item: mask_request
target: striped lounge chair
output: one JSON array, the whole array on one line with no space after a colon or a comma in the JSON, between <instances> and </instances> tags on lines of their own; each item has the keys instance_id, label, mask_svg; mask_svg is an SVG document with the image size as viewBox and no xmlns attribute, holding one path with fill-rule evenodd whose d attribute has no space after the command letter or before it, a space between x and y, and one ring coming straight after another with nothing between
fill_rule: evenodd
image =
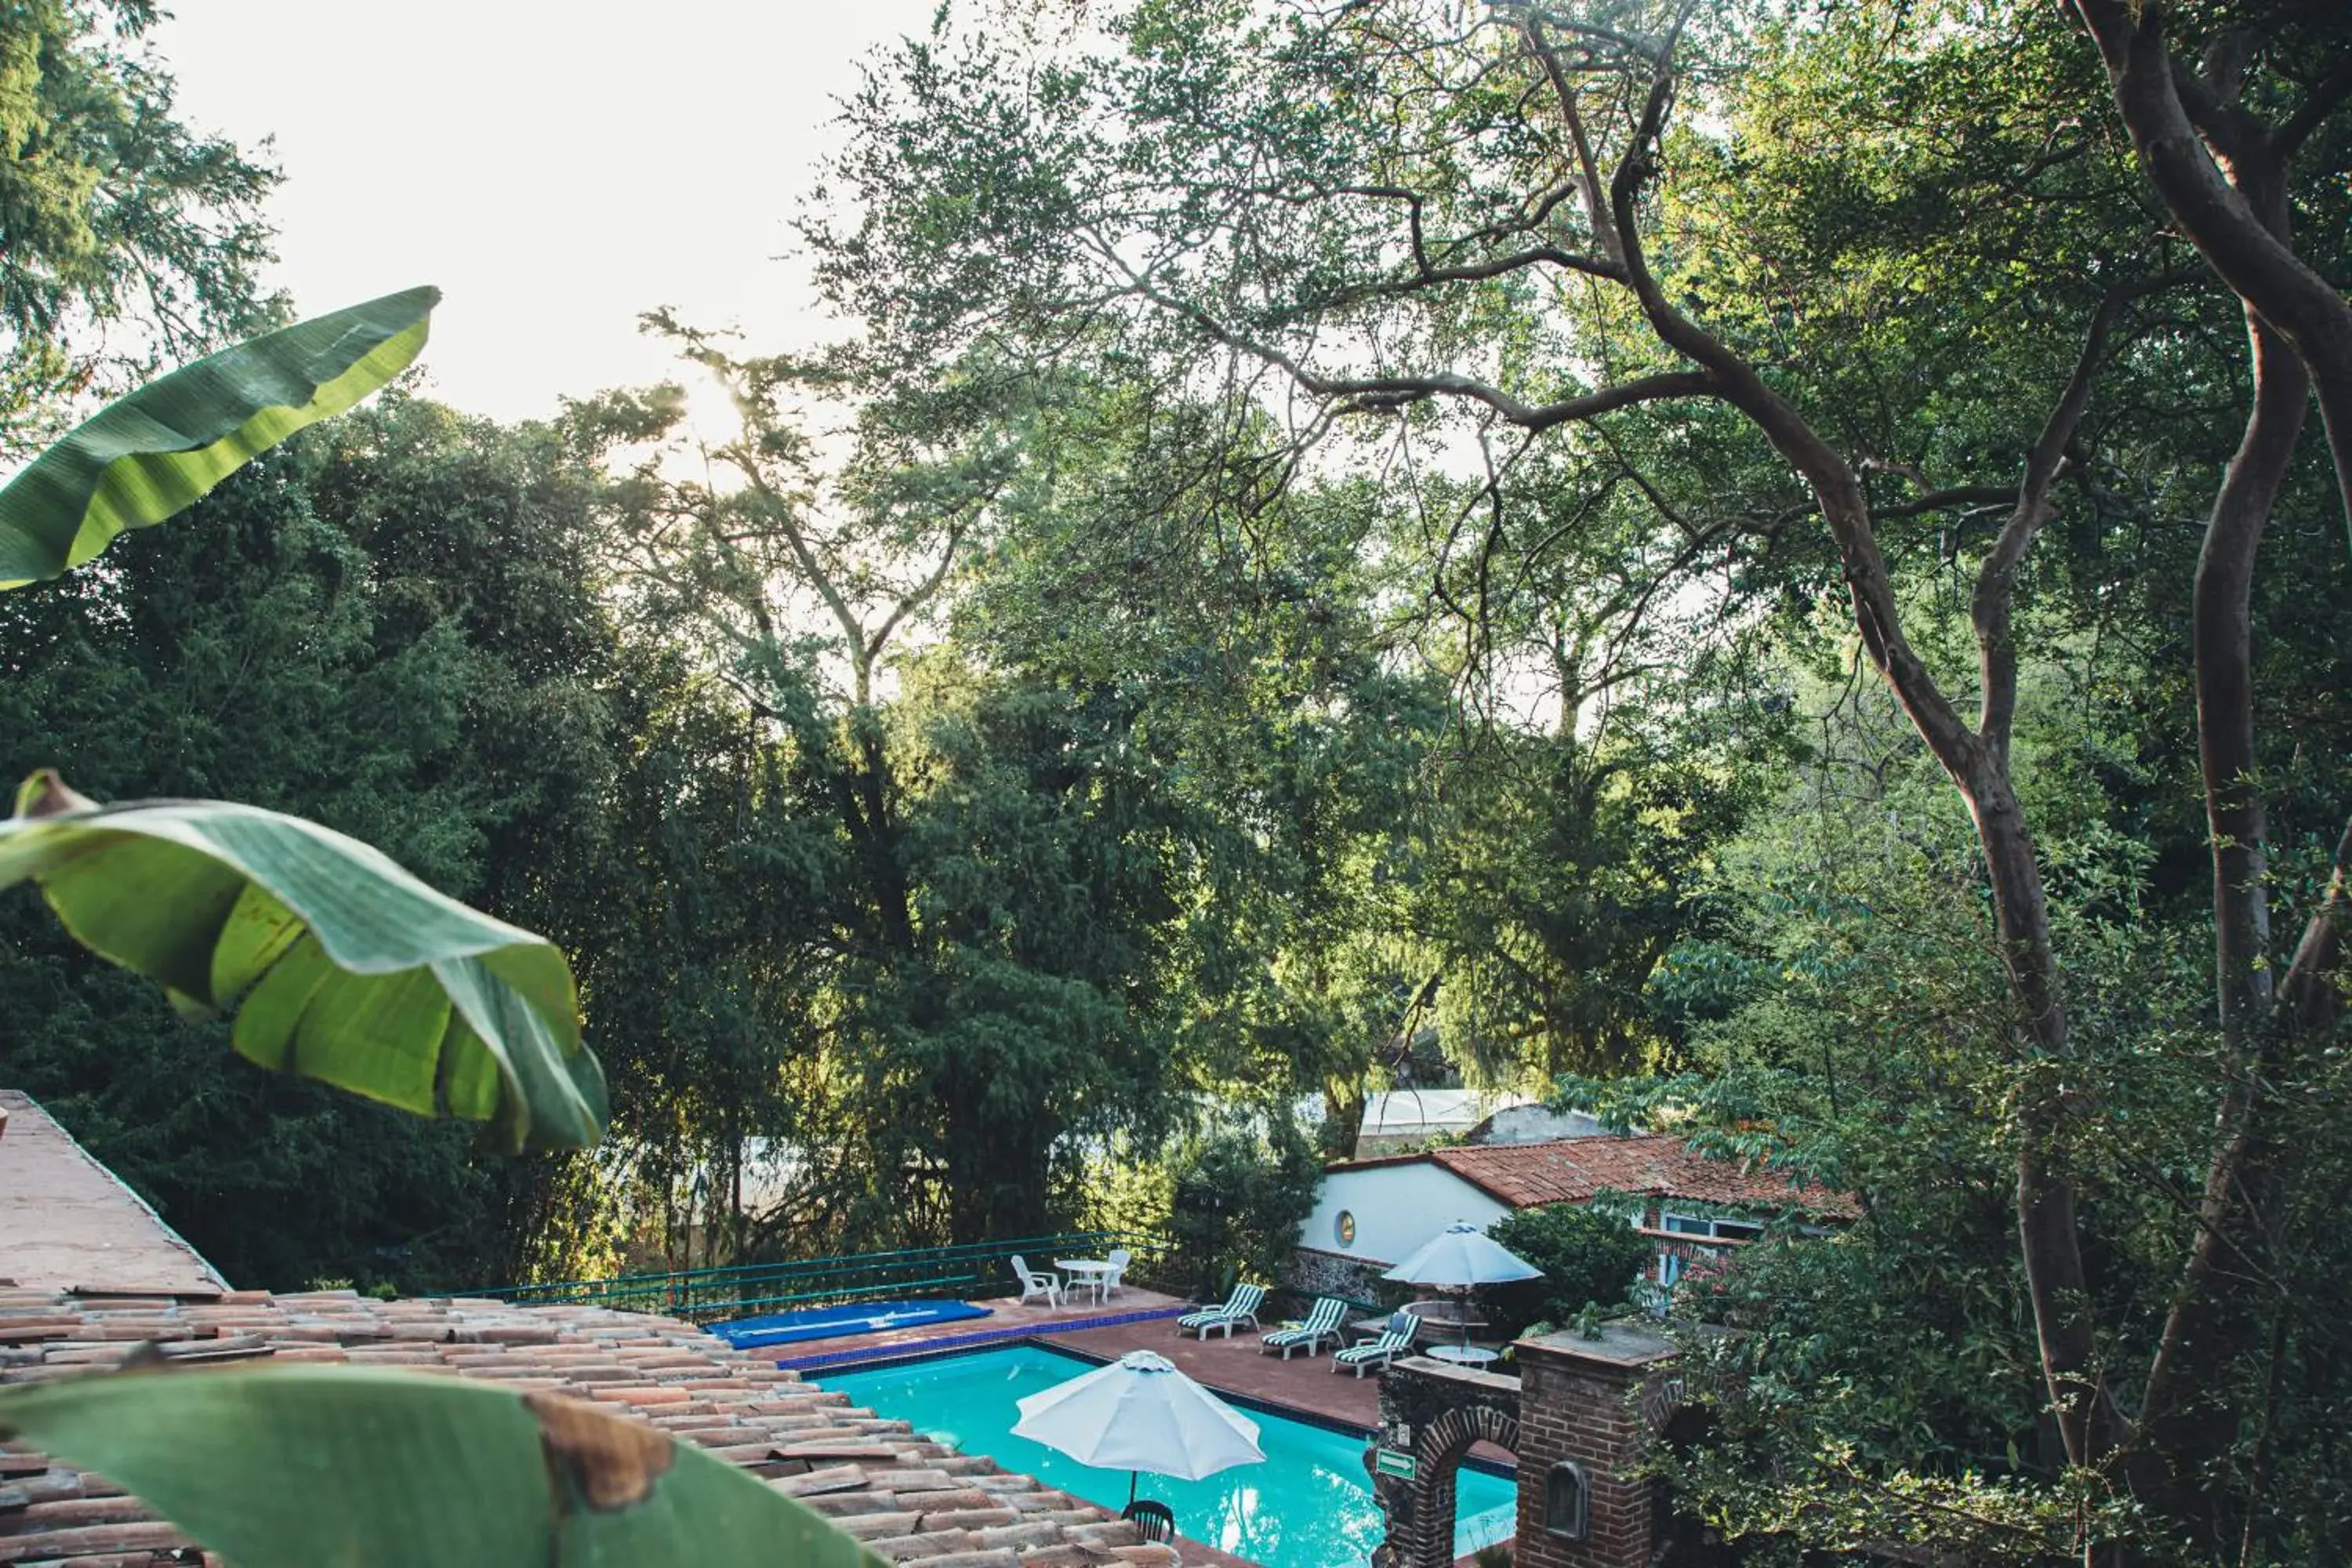
<instances>
[{"instance_id":1,"label":"striped lounge chair","mask_svg":"<svg viewBox=\"0 0 2352 1568\"><path fill-rule=\"evenodd\" d=\"M1373 1340L1366 1343L1336 1352L1331 1359L1333 1373L1348 1366L1360 1380L1367 1367L1375 1366L1385 1369L1397 1356L1410 1352L1422 1323L1421 1318L1414 1314L1401 1311L1391 1315L1386 1329Z\"/></svg>"},{"instance_id":2,"label":"striped lounge chair","mask_svg":"<svg viewBox=\"0 0 2352 1568\"><path fill-rule=\"evenodd\" d=\"M1303 1349L1312 1357L1326 1338L1337 1344L1345 1341L1341 1324L1347 1303L1336 1298L1318 1298L1303 1324L1267 1331L1261 1334L1261 1352L1278 1349L1286 1362L1295 1350Z\"/></svg>"},{"instance_id":3,"label":"striped lounge chair","mask_svg":"<svg viewBox=\"0 0 2352 1568\"><path fill-rule=\"evenodd\" d=\"M1219 1306L1186 1314L1177 1320L1179 1333L1193 1332L1204 1341L1211 1330L1221 1330L1229 1340L1234 1326L1244 1323L1254 1329L1258 1327L1256 1313L1265 1296L1267 1287L1246 1282L1236 1284L1228 1300Z\"/></svg>"}]
</instances>

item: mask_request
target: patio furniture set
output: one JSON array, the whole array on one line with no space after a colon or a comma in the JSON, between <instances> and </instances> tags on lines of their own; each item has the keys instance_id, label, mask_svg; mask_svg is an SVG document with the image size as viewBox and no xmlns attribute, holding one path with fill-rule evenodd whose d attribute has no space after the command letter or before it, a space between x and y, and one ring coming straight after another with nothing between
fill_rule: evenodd
<instances>
[{"instance_id":1,"label":"patio furniture set","mask_svg":"<svg viewBox=\"0 0 2352 1568\"><path fill-rule=\"evenodd\" d=\"M1012 1256L1009 1262L1022 1287L1021 1305L1041 1297L1057 1310L1069 1297L1085 1291L1098 1305L1118 1292L1133 1255L1129 1248L1114 1248L1102 1259L1056 1258L1053 1265L1061 1274L1033 1269L1020 1254Z\"/></svg>"},{"instance_id":2,"label":"patio furniture set","mask_svg":"<svg viewBox=\"0 0 2352 1568\"><path fill-rule=\"evenodd\" d=\"M1217 1331L1229 1340L1236 1325L1260 1330L1261 1352L1279 1350L1286 1361L1298 1349L1313 1356L1327 1339L1333 1344L1332 1371L1349 1368L1360 1379L1368 1367L1385 1368L1402 1354L1419 1353L1463 1366L1484 1369L1500 1359L1500 1352L1470 1343L1470 1330L1486 1325L1472 1311L1467 1291L1475 1286L1537 1278L1540 1272L1466 1222L1456 1222L1383 1276L1388 1279L1462 1290L1460 1301L1417 1301L1386 1317L1346 1321L1347 1302L1336 1298L1318 1298L1305 1321L1261 1330L1256 1315L1267 1291L1264 1286L1243 1281L1223 1304L1179 1317L1178 1331L1205 1337ZM1416 1353L1414 1345L1424 1325L1434 1321L1461 1329L1459 1344L1433 1344ZM1360 1336L1359 1344L1345 1343L1349 1332Z\"/></svg>"},{"instance_id":3,"label":"patio furniture set","mask_svg":"<svg viewBox=\"0 0 2352 1568\"><path fill-rule=\"evenodd\" d=\"M1296 1351L1314 1356L1328 1342L1332 1348L1332 1371L1349 1370L1360 1379L1367 1369L1383 1369L1399 1356L1419 1353L1466 1365L1484 1366L1499 1359L1500 1352L1468 1344L1468 1330L1485 1325L1465 1309L1446 1301L1418 1301L1386 1316L1348 1321L1348 1302L1337 1298L1318 1298L1305 1320L1261 1329L1257 1315L1267 1290L1264 1286L1244 1282L1220 1305L1183 1315L1176 1320L1179 1333L1192 1332L1204 1340L1213 1331L1229 1339L1236 1326L1259 1330L1261 1353L1278 1351L1286 1362ZM1462 1327L1465 1340L1461 1345L1440 1344L1416 1349L1422 1331L1433 1323Z\"/></svg>"}]
</instances>

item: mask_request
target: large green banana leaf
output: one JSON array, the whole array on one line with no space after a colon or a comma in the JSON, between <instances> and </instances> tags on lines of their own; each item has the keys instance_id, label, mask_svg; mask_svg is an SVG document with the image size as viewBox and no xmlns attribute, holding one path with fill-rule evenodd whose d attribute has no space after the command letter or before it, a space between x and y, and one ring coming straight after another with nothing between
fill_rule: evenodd
<instances>
[{"instance_id":1,"label":"large green banana leaf","mask_svg":"<svg viewBox=\"0 0 2352 1568\"><path fill-rule=\"evenodd\" d=\"M155 525L185 508L252 458L308 425L347 409L404 369L423 348L439 290L423 286L258 336L175 371L110 404L43 453L0 490L0 590L53 577L94 557L124 530Z\"/></svg>"},{"instance_id":2,"label":"large green banana leaf","mask_svg":"<svg viewBox=\"0 0 2352 1568\"><path fill-rule=\"evenodd\" d=\"M68 1463L100 1471L238 1568L572 1568L696 1564L696 1568L877 1568L881 1560L807 1508L743 1471L662 1433L580 1402L463 1379L370 1368L301 1364L239 1369L128 1371L0 1391L0 1437L14 1434Z\"/></svg>"},{"instance_id":3,"label":"large green banana leaf","mask_svg":"<svg viewBox=\"0 0 2352 1568\"><path fill-rule=\"evenodd\" d=\"M307 1077L424 1115L446 1114L485 1123L485 1142L503 1150L589 1145L602 1136L607 1108L601 1068L582 1043L573 976L554 945L438 893L369 846L303 819L227 802L164 800L97 806L46 771L25 782L13 816L0 820L0 889L32 879L72 935L97 952L162 984L177 1006L201 1016L237 1007L231 1037L237 1052L264 1067Z\"/></svg>"}]
</instances>

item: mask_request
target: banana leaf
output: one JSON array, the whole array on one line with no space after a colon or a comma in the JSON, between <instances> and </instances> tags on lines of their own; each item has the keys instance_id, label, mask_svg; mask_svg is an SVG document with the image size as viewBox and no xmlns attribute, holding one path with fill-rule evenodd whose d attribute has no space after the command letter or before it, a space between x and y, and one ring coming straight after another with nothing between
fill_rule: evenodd
<instances>
[{"instance_id":1,"label":"banana leaf","mask_svg":"<svg viewBox=\"0 0 2352 1568\"><path fill-rule=\"evenodd\" d=\"M251 458L304 426L349 408L411 364L424 345L439 290L423 286L258 336L176 370L110 404L44 452L0 490L0 591L50 578L94 558L125 530L154 525L188 506Z\"/></svg>"},{"instance_id":2,"label":"banana leaf","mask_svg":"<svg viewBox=\"0 0 2352 1568\"><path fill-rule=\"evenodd\" d=\"M199 1017L236 1010L230 1038L236 1052L266 1068L315 1079L420 1114L456 1116L483 1124L484 1142L500 1151L591 1145L601 1137L608 1111L602 1069L582 1042L575 989L569 965L554 944L439 894L372 847L301 818L224 801L147 801L99 806L46 771L25 781L13 816L0 820L0 888L32 879L76 941L163 985L176 1007Z\"/></svg>"},{"instance_id":3,"label":"banana leaf","mask_svg":"<svg viewBox=\"0 0 2352 1568\"><path fill-rule=\"evenodd\" d=\"M695 1563L699 1568L878 1568L881 1560L809 1509L742 1470L653 1428L560 1395L393 1369L296 1364L215 1370L134 1370L0 1390L0 1436L15 1436L68 1463L105 1474L212 1552L244 1568L551 1568Z\"/></svg>"}]
</instances>

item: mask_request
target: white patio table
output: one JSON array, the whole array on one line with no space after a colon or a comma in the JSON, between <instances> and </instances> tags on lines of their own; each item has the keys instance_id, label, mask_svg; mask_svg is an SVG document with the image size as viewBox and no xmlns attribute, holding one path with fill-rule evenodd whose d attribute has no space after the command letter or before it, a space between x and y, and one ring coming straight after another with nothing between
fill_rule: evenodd
<instances>
[{"instance_id":1,"label":"white patio table","mask_svg":"<svg viewBox=\"0 0 2352 1568\"><path fill-rule=\"evenodd\" d=\"M1098 1305L1104 1299L1104 1285L1114 1266L1107 1259L1057 1258L1054 1259L1055 1268L1070 1277L1072 1287L1088 1289Z\"/></svg>"}]
</instances>

